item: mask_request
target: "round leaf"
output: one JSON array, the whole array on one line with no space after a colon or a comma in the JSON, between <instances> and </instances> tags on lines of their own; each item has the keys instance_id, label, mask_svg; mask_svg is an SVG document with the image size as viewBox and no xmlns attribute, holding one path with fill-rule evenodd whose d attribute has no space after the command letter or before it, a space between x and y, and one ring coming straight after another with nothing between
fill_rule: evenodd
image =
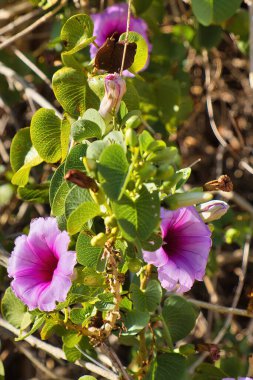
<instances>
[{"instance_id":1,"label":"round leaf","mask_svg":"<svg viewBox=\"0 0 253 380\"><path fill-rule=\"evenodd\" d=\"M34 146L40 155L46 162L51 163L58 162L61 158L62 153L61 150L61 120L55 115L54 111L49 109L41 108L34 115L31 122L31 139Z\"/></svg>"},{"instance_id":2,"label":"round leaf","mask_svg":"<svg viewBox=\"0 0 253 380\"><path fill-rule=\"evenodd\" d=\"M92 268L96 268L96 267L101 255L102 249L98 247L92 247L90 243L91 237L85 234L85 232L81 232L78 237L76 245L77 260L81 265Z\"/></svg>"},{"instance_id":3,"label":"round leaf","mask_svg":"<svg viewBox=\"0 0 253 380\"><path fill-rule=\"evenodd\" d=\"M200 23L206 26L210 25L212 23L219 23L231 17L236 11L240 6L242 0L200 0L202 1L196 0L192 0L192 4L193 12L196 17Z\"/></svg>"},{"instance_id":4,"label":"round leaf","mask_svg":"<svg viewBox=\"0 0 253 380\"><path fill-rule=\"evenodd\" d=\"M122 147L116 143L105 148L103 152L100 157L100 161L98 165L99 175L100 180L103 188L108 197L114 200L117 200L119 196L127 175L129 165L127 160L126 155Z\"/></svg>"},{"instance_id":5,"label":"round leaf","mask_svg":"<svg viewBox=\"0 0 253 380\"><path fill-rule=\"evenodd\" d=\"M80 142L85 139L96 137L96 138L101 139L102 135L105 133L106 127L105 123L103 119L100 115L97 110L93 109L88 109L82 116L82 117L72 124L71 130L71 134L74 140L75 141Z\"/></svg>"},{"instance_id":6,"label":"round leaf","mask_svg":"<svg viewBox=\"0 0 253 380\"><path fill-rule=\"evenodd\" d=\"M138 72L144 68L147 62L148 58L148 47L145 39L139 34L135 32L129 32L128 38L128 42L133 43L131 42L135 42L137 46L136 54L135 55L134 62L130 68L128 70L134 73ZM126 37L126 33L124 33L120 36L119 41L124 41Z\"/></svg>"},{"instance_id":7,"label":"round leaf","mask_svg":"<svg viewBox=\"0 0 253 380\"><path fill-rule=\"evenodd\" d=\"M20 327L22 320L27 309L25 305L15 296L11 288L9 286L5 292L1 304L1 312L4 318L5 319L14 326L18 328Z\"/></svg>"},{"instance_id":8,"label":"round leaf","mask_svg":"<svg viewBox=\"0 0 253 380\"><path fill-rule=\"evenodd\" d=\"M99 100L95 94L88 85L86 76L84 74L81 70L77 70L73 68L67 67L63 67L54 74L52 81L53 89L56 97L58 101L61 105L65 111L74 117L78 117L84 113L86 109L94 107L99 109Z\"/></svg>"},{"instance_id":9,"label":"round leaf","mask_svg":"<svg viewBox=\"0 0 253 380\"><path fill-rule=\"evenodd\" d=\"M88 15L84 14L78 14L69 18L63 26L61 32L61 39L67 51L63 54L73 54L84 48L94 41L96 37L93 37L93 23L91 19Z\"/></svg>"},{"instance_id":10,"label":"round leaf","mask_svg":"<svg viewBox=\"0 0 253 380\"><path fill-rule=\"evenodd\" d=\"M13 139L11 146L10 155L11 166L16 173L14 175L12 179L13 184L21 186L25 186L28 181L30 170L33 166L39 165L43 160L39 155L37 151L32 145L30 134L30 128L24 128L19 130Z\"/></svg>"},{"instance_id":11,"label":"round leaf","mask_svg":"<svg viewBox=\"0 0 253 380\"><path fill-rule=\"evenodd\" d=\"M197 315L191 304L180 296L171 295L165 302L162 314L165 321L168 327L173 341L177 341L183 338L189 334L195 325Z\"/></svg>"}]
</instances>

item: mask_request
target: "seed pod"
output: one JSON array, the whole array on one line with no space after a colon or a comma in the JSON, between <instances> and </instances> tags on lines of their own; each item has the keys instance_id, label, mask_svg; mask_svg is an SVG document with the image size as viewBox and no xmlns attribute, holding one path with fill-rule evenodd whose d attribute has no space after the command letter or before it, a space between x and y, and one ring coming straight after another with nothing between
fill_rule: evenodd
<instances>
[{"instance_id":1,"label":"seed pod","mask_svg":"<svg viewBox=\"0 0 253 380\"><path fill-rule=\"evenodd\" d=\"M115 215L110 215L112 216L107 216L104 220L105 226L108 227L112 228L113 227L117 227L117 221Z\"/></svg>"},{"instance_id":2,"label":"seed pod","mask_svg":"<svg viewBox=\"0 0 253 380\"><path fill-rule=\"evenodd\" d=\"M166 148L166 143L162 140L155 140L149 144L148 147L148 151L150 152L154 152L162 150L165 148Z\"/></svg>"},{"instance_id":3,"label":"seed pod","mask_svg":"<svg viewBox=\"0 0 253 380\"><path fill-rule=\"evenodd\" d=\"M131 272L135 273L139 272L140 268L141 270L142 263L140 259L136 258L130 258L128 261L128 267Z\"/></svg>"},{"instance_id":4,"label":"seed pod","mask_svg":"<svg viewBox=\"0 0 253 380\"><path fill-rule=\"evenodd\" d=\"M201 203L212 199L212 194L205 192L189 192L185 193L177 193L167 197L163 200L163 202L169 209L174 210L183 207L192 206L192 205Z\"/></svg>"},{"instance_id":5,"label":"seed pod","mask_svg":"<svg viewBox=\"0 0 253 380\"><path fill-rule=\"evenodd\" d=\"M94 236L91 240L91 246L104 247L105 244L108 238L104 233L99 233L98 235Z\"/></svg>"},{"instance_id":6,"label":"seed pod","mask_svg":"<svg viewBox=\"0 0 253 380\"><path fill-rule=\"evenodd\" d=\"M134 147L138 145L138 138L137 134L134 130L129 128L129 129L126 130L125 138L126 144L130 146L130 147Z\"/></svg>"},{"instance_id":7,"label":"seed pod","mask_svg":"<svg viewBox=\"0 0 253 380\"><path fill-rule=\"evenodd\" d=\"M130 117L129 118L125 123L126 128L136 129L140 124L141 123L141 119L139 115L134 115Z\"/></svg>"},{"instance_id":8,"label":"seed pod","mask_svg":"<svg viewBox=\"0 0 253 380\"><path fill-rule=\"evenodd\" d=\"M156 176L157 179L163 180L167 180L171 178L174 174L175 171L174 170L173 166L169 165L169 167L167 163L163 163L165 164L161 164L157 169Z\"/></svg>"},{"instance_id":9,"label":"seed pod","mask_svg":"<svg viewBox=\"0 0 253 380\"><path fill-rule=\"evenodd\" d=\"M139 171L139 174L142 181L144 181L150 178L155 176L156 174L157 168L153 165L150 163L146 162Z\"/></svg>"},{"instance_id":10,"label":"seed pod","mask_svg":"<svg viewBox=\"0 0 253 380\"><path fill-rule=\"evenodd\" d=\"M147 161L155 163L164 163L162 162L170 163L176 160L177 154L178 153L177 148L173 147L167 147L163 149L153 153L150 153L147 158Z\"/></svg>"}]
</instances>

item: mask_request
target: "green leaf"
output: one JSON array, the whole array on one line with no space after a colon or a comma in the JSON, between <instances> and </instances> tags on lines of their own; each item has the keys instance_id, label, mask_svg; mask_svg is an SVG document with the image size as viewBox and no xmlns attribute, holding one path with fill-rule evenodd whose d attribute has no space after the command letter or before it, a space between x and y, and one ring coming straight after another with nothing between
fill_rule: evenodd
<instances>
[{"instance_id":1,"label":"green leaf","mask_svg":"<svg viewBox=\"0 0 253 380\"><path fill-rule=\"evenodd\" d=\"M28 331L25 335L19 336L19 337L15 339L15 341L19 341L23 340L34 333L35 332L40 328L45 321L46 319L46 313L35 318L35 320L32 327L29 332Z\"/></svg>"},{"instance_id":2,"label":"green leaf","mask_svg":"<svg viewBox=\"0 0 253 380\"><path fill-rule=\"evenodd\" d=\"M77 233L81 230L85 223L92 219L96 216L100 215L101 213L99 205L93 202L85 202L77 207L70 215L67 221L67 229L71 236L72 235Z\"/></svg>"},{"instance_id":3,"label":"green leaf","mask_svg":"<svg viewBox=\"0 0 253 380\"><path fill-rule=\"evenodd\" d=\"M62 121L61 122L61 157L62 161L64 161L68 153L69 144L70 140L70 134L71 126L69 118L68 119L67 115L64 115L64 117Z\"/></svg>"},{"instance_id":4,"label":"green leaf","mask_svg":"<svg viewBox=\"0 0 253 380\"><path fill-rule=\"evenodd\" d=\"M51 206L51 211L54 216L61 216L63 213L64 215L65 207L65 201L67 196L69 192L69 187L67 183L66 182L62 182L55 195Z\"/></svg>"},{"instance_id":5,"label":"green leaf","mask_svg":"<svg viewBox=\"0 0 253 380\"><path fill-rule=\"evenodd\" d=\"M114 302L113 303L114 298L113 294L109 293L103 293L98 296L99 299L100 300L95 303L96 308L101 311L107 311L111 310L115 307Z\"/></svg>"},{"instance_id":6,"label":"green leaf","mask_svg":"<svg viewBox=\"0 0 253 380\"><path fill-rule=\"evenodd\" d=\"M136 54L135 55L134 62L130 68L128 70L134 73L138 72L144 68L147 62L148 56L148 46L146 40L139 33L130 31L128 37L128 42L135 42L137 46ZM119 41L124 41L126 37L126 33L124 33L120 36Z\"/></svg>"},{"instance_id":7,"label":"green leaf","mask_svg":"<svg viewBox=\"0 0 253 380\"><path fill-rule=\"evenodd\" d=\"M119 196L127 175L129 166L127 161L125 152L121 146L117 144L113 144L105 148L100 157L100 161L98 165L99 177L100 181L105 192L110 199L117 200Z\"/></svg>"},{"instance_id":8,"label":"green leaf","mask_svg":"<svg viewBox=\"0 0 253 380\"><path fill-rule=\"evenodd\" d=\"M127 331L123 331L122 334L123 336L128 335L135 335L137 334L144 328L148 325L150 317L149 318L149 313L146 311L140 312L142 311L133 310L131 311L130 311L125 315L122 318L125 328L126 326Z\"/></svg>"},{"instance_id":9,"label":"green leaf","mask_svg":"<svg viewBox=\"0 0 253 380\"><path fill-rule=\"evenodd\" d=\"M24 187L20 187L18 188L17 193L18 197L24 201L36 203L42 203L46 204L49 203L49 184L47 181L46 183L38 184L29 184Z\"/></svg>"},{"instance_id":10,"label":"green leaf","mask_svg":"<svg viewBox=\"0 0 253 380\"><path fill-rule=\"evenodd\" d=\"M73 117L77 117L83 114L87 109L92 108L99 108L99 99L89 87L87 81L85 74L81 71L68 67L63 67L54 74L52 81L53 89L56 97L58 101L66 112L70 114Z\"/></svg>"},{"instance_id":11,"label":"green leaf","mask_svg":"<svg viewBox=\"0 0 253 380\"><path fill-rule=\"evenodd\" d=\"M93 37L93 23L91 19L88 15L84 14L78 14L69 18L65 23L62 28L61 33L61 39L67 51L63 54L73 54L84 48L94 41L96 37Z\"/></svg>"},{"instance_id":12,"label":"green leaf","mask_svg":"<svg viewBox=\"0 0 253 380\"><path fill-rule=\"evenodd\" d=\"M103 119L100 115L98 111L94 109L88 109L76 122L72 124L71 130L71 134L74 140L75 141L80 142L85 139L96 137L97 139L101 139L102 135L105 133L106 127L105 123Z\"/></svg>"},{"instance_id":13,"label":"green leaf","mask_svg":"<svg viewBox=\"0 0 253 380\"><path fill-rule=\"evenodd\" d=\"M70 320L75 324L82 324L83 322L87 317L87 313L86 309L80 308L72 308L70 312Z\"/></svg>"},{"instance_id":14,"label":"green leaf","mask_svg":"<svg viewBox=\"0 0 253 380\"><path fill-rule=\"evenodd\" d=\"M82 354L81 354L79 350L78 350L74 347L69 348L64 344L62 348L66 356L66 359L70 362L74 362L81 359Z\"/></svg>"},{"instance_id":15,"label":"green leaf","mask_svg":"<svg viewBox=\"0 0 253 380\"><path fill-rule=\"evenodd\" d=\"M96 380L96 378L92 376L86 375L81 377L77 380Z\"/></svg>"},{"instance_id":16,"label":"green leaf","mask_svg":"<svg viewBox=\"0 0 253 380\"><path fill-rule=\"evenodd\" d=\"M76 169L85 172L85 168L83 162L83 157L86 156L87 146L86 144L78 144L73 147L67 157L65 162L64 171L64 176L70 169ZM73 187L73 184L69 183L69 187Z\"/></svg>"},{"instance_id":17,"label":"green leaf","mask_svg":"<svg viewBox=\"0 0 253 380\"><path fill-rule=\"evenodd\" d=\"M154 364L151 369L152 373L148 378L151 380L162 380L166 379L171 380L185 380L186 364L186 359L182 355L174 353L167 353L158 356Z\"/></svg>"},{"instance_id":18,"label":"green leaf","mask_svg":"<svg viewBox=\"0 0 253 380\"><path fill-rule=\"evenodd\" d=\"M66 347L71 348L78 344L82 338L82 335L75 331L66 331L66 332L62 338L62 340Z\"/></svg>"},{"instance_id":19,"label":"green leaf","mask_svg":"<svg viewBox=\"0 0 253 380\"><path fill-rule=\"evenodd\" d=\"M26 306L15 296L11 288L9 288L11 287L7 288L1 302L1 312L3 316L3 318L13 325L14 327L19 328L21 325L23 317L27 310Z\"/></svg>"},{"instance_id":20,"label":"green leaf","mask_svg":"<svg viewBox=\"0 0 253 380\"><path fill-rule=\"evenodd\" d=\"M236 11L240 6L242 0L200 0L202 1L196 0L192 0L192 6L193 12L196 17L200 23L206 26L210 25L212 23L220 23L231 17Z\"/></svg>"},{"instance_id":21,"label":"green leaf","mask_svg":"<svg viewBox=\"0 0 253 380\"><path fill-rule=\"evenodd\" d=\"M85 230L79 234L77 241L76 246L77 259L78 263L84 266L95 269L99 260L101 256L102 250L101 248L91 246L90 242L91 238L91 237L85 234Z\"/></svg>"},{"instance_id":22,"label":"green leaf","mask_svg":"<svg viewBox=\"0 0 253 380\"><path fill-rule=\"evenodd\" d=\"M64 181L64 165L65 165L64 163L60 165L54 173L51 179L50 184L49 193L49 197L50 205L52 205L52 203L57 192L59 188Z\"/></svg>"},{"instance_id":23,"label":"green leaf","mask_svg":"<svg viewBox=\"0 0 253 380\"><path fill-rule=\"evenodd\" d=\"M43 160L39 155L36 149L32 145L30 134L30 128L23 128L17 132L12 141L10 152L10 160L12 168L15 173L12 179L12 182L14 185L25 186L28 181L31 168L40 164Z\"/></svg>"},{"instance_id":24,"label":"green leaf","mask_svg":"<svg viewBox=\"0 0 253 380\"><path fill-rule=\"evenodd\" d=\"M196 39L197 47L209 49L218 46L222 38L222 33L223 31L221 27L216 25L211 25L207 27L200 24L199 23L196 35Z\"/></svg>"},{"instance_id":25,"label":"green leaf","mask_svg":"<svg viewBox=\"0 0 253 380\"><path fill-rule=\"evenodd\" d=\"M155 280L151 280L144 291L141 290L139 286L133 283L132 283L130 288L131 296L132 301L133 299L134 308L137 310L142 311L146 310L150 312L154 312L159 305L161 301L162 295L162 290L161 286L159 282Z\"/></svg>"},{"instance_id":26,"label":"green leaf","mask_svg":"<svg viewBox=\"0 0 253 380\"><path fill-rule=\"evenodd\" d=\"M142 155L147 152L148 148L148 147L151 143L155 141L154 139L149 132L145 131L143 131L139 136L139 143L141 155Z\"/></svg>"},{"instance_id":27,"label":"green leaf","mask_svg":"<svg viewBox=\"0 0 253 380\"><path fill-rule=\"evenodd\" d=\"M148 9L152 2L152 0L133 0L133 5L135 9L135 10L138 15L144 12Z\"/></svg>"},{"instance_id":28,"label":"green leaf","mask_svg":"<svg viewBox=\"0 0 253 380\"><path fill-rule=\"evenodd\" d=\"M195 372L195 377L194 375L193 380L221 380L224 378L228 377L228 375L219 368L218 368L211 364L207 363L203 363L199 366L198 366Z\"/></svg>"},{"instance_id":29,"label":"green leaf","mask_svg":"<svg viewBox=\"0 0 253 380\"><path fill-rule=\"evenodd\" d=\"M31 122L31 139L34 146L38 153L45 161L49 163L53 163L59 161L62 155L61 148L61 121L55 114L53 110L44 108L40 108L33 116Z\"/></svg>"},{"instance_id":30,"label":"green leaf","mask_svg":"<svg viewBox=\"0 0 253 380\"><path fill-rule=\"evenodd\" d=\"M162 315L169 329L173 343L183 338L189 334L194 327L196 322L197 314L190 303L183 298L175 295L171 295L166 300L163 308Z\"/></svg>"},{"instance_id":31,"label":"green leaf","mask_svg":"<svg viewBox=\"0 0 253 380\"><path fill-rule=\"evenodd\" d=\"M126 106L128 111L130 111L138 109L139 107L140 100L139 95L135 87L131 82L127 82L127 90L125 94L122 99Z\"/></svg>"},{"instance_id":32,"label":"green leaf","mask_svg":"<svg viewBox=\"0 0 253 380\"><path fill-rule=\"evenodd\" d=\"M122 234L127 240L132 241L138 238L143 241L147 240L152 233L157 227L159 223L160 217L160 205L159 196L157 191L150 193L145 186L143 186L138 197L134 201L127 196L123 196L119 202L113 204L113 210L116 216L119 226L121 230Z\"/></svg>"},{"instance_id":33,"label":"green leaf","mask_svg":"<svg viewBox=\"0 0 253 380\"><path fill-rule=\"evenodd\" d=\"M78 187L80 186L74 185L73 187L69 189L67 196L65 200L65 215L67 219L71 213L80 205L85 202L93 202L93 200L90 194L89 190Z\"/></svg>"},{"instance_id":34,"label":"green leaf","mask_svg":"<svg viewBox=\"0 0 253 380\"><path fill-rule=\"evenodd\" d=\"M48 318L45 321L45 323L41 330L40 335L42 340L46 340L47 339L54 333L55 333L60 336L64 335L65 331L66 331L64 327L59 325L59 323L58 319Z\"/></svg>"},{"instance_id":35,"label":"green leaf","mask_svg":"<svg viewBox=\"0 0 253 380\"><path fill-rule=\"evenodd\" d=\"M160 111L161 117L164 123L171 123L177 116L180 109L181 95L181 91L179 81L173 80L169 77L163 77L156 81L153 86L154 88L154 92L157 106L159 111Z\"/></svg>"}]
</instances>

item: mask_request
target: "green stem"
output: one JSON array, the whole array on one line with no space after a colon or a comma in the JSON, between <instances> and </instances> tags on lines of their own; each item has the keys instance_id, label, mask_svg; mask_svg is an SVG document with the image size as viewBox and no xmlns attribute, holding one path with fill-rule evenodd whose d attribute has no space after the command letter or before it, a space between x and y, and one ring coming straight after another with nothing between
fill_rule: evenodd
<instances>
[{"instance_id":1,"label":"green stem","mask_svg":"<svg viewBox=\"0 0 253 380\"><path fill-rule=\"evenodd\" d=\"M132 174L132 172L134 168L136 162L139 156L139 150L140 149L136 148L133 157L132 162L129 167L129 168L125 181L121 190L121 192L119 196L119 200L121 199L125 191Z\"/></svg>"}]
</instances>

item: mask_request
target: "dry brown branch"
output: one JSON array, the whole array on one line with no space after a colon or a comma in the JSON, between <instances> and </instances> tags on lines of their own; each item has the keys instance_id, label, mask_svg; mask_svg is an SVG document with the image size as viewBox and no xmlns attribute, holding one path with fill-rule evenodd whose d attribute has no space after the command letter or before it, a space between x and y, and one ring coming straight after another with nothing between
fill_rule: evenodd
<instances>
[{"instance_id":1,"label":"dry brown branch","mask_svg":"<svg viewBox=\"0 0 253 380\"><path fill-rule=\"evenodd\" d=\"M21 31L13 36L9 38L0 44L0 50L7 47L8 46L18 39L19 39L32 31L47 21L53 16L60 10L64 7L63 6L67 3L67 0L62 0L60 4L55 8L44 15L26 28Z\"/></svg>"},{"instance_id":2,"label":"dry brown branch","mask_svg":"<svg viewBox=\"0 0 253 380\"><path fill-rule=\"evenodd\" d=\"M202 301L193 299L189 298L191 299L186 299L190 302L198 307L213 311L222 314L230 314L236 316L240 316L244 317L253 318L253 313L249 313L248 311L244 309L240 309L231 307L227 307L216 304L214 304L207 302Z\"/></svg>"},{"instance_id":3,"label":"dry brown branch","mask_svg":"<svg viewBox=\"0 0 253 380\"><path fill-rule=\"evenodd\" d=\"M53 109L57 115L57 116L61 117L61 115L57 110L56 108L52 106L50 102L49 102L41 95L27 82L13 70L10 68L6 66L1 62L0 63L0 74L4 75L9 83L10 83L15 86L18 90L23 90L27 98L31 98L35 103L42 107Z\"/></svg>"},{"instance_id":4,"label":"dry brown branch","mask_svg":"<svg viewBox=\"0 0 253 380\"><path fill-rule=\"evenodd\" d=\"M246 240L243 249L243 255L241 269L239 276L238 284L236 289L231 307L231 311L229 312L225 322L223 326L219 332L216 336L213 341L214 344L219 344L224 337L228 329L231 324L233 318L234 312L238 304L242 291L244 284L246 274L248 265L251 238L253 237L251 232L246 236ZM205 359L210 353L205 353L199 357L193 364L189 369L189 374L193 374L195 370ZM250 230L252 230L253 224L252 220ZM213 305L216 306L218 305Z\"/></svg>"},{"instance_id":5,"label":"dry brown branch","mask_svg":"<svg viewBox=\"0 0 253 380\"><path fill-rule=\"evenodd\" d=\"M65 354L63 350L57 347L55 347L47 343L43 342L39 339L32 336L25 338L24 340L29 343L32 347L43 350L43 351L57 359L61 359L66 360ZM108 380L119 380L119 377L110 370L105 370L98 366L92 363L80 361L76 361L75 364L79 366L83 367L89 371L97 374ZM0 318L0 326L6 330L10 331L13 335L19 336L19 330L6 321Z\"/></svg>"}]
</instances>

